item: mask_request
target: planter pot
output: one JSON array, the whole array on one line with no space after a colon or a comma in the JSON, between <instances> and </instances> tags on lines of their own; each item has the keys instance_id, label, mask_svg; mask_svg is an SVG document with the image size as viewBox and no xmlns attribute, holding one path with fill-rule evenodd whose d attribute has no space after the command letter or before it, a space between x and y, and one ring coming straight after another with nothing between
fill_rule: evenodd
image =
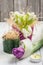
<instances>
[{"instance_id":1,"label":"planter pot","mask_svg":"<svg viewBox=\"0 0 43 65\"><path fill-rule=\"evenodd\" d=\"M17 39L12 40L10 39L4 39L3 42L3 48L4 52L8 53L12 53L12 49L15 48L19 47L19 41L21 40Z\"/></svg>"}]
</instances>

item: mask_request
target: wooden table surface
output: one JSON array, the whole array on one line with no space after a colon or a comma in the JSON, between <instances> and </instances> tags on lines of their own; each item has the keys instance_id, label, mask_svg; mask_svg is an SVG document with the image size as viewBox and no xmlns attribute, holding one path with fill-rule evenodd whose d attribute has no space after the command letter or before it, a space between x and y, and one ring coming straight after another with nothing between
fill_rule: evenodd
<instances>
[{"instance_id":1,"label":"wooden table surface","mask_svg":"<svg viewBox=\"0 0 43 65\"><path fill-rule=\"evenodd\" d=\"M19 60L15 58L14 57L13 55L4 53L3 50L3 45L2 41L3 43L2 36L5 32L7 32L11 29L8 24L9 23L4 22L0 22L0 65L43 65L43 48L42 48L37 52L36 53L41 55L41 62L37 63L34 63L30 62L29 57L22 60ZM37 23L39 24L35 26L33 35L32 42L34 42L34 44L36 40L37 41L41 38L43 37L43 22L39 22L41 23Z\"/></svg>"}]
</instances>

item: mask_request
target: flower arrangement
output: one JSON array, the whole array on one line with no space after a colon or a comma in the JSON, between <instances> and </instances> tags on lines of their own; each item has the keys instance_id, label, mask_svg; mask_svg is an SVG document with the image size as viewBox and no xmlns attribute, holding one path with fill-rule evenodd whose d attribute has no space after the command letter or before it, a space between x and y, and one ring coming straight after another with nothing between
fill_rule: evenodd
<instances>
[{"instance_id":1,"label":"flower arrangement","mask_svg":"<svg viewBox=\"0 0 43 65\"><path fill-rule=\"evenodd\" d=\"M29 56L38 50L43 46L43 39L39 40L41 41L35 42L37 43L32 45L32 41L30 40L32 40L32 36L34 31L34 27L37 22L37 19L38 21L36 14L35 16L34 12L30 12L24 13L26 12L21 12L15 11L17 12L10 12L10 16L7 20L7 22L11 25L12 29L12 31L8 33L6 33L8 34L4 36L4 46L3 44L4 48L4 52L5 51L8 53L12 53L16 58L21 59ZM13 39L12 40L12 38L13 38ZM7 39L7 40L6 41L6 39ZM9 43L9 41L10 41L10 42ZM5 45L6 45L6 46L5 47ZM7 48L6 49L6 47L7 47Z\"/></svg>"},{"instance_id":2,"label":"flower arrangement","mask_svg":"<svg viewBox=\"0 0 43 65\"><path fill-rule=\"evenodd\" d=\"M28 13L22 12L22 13L17 11L15 12L10 12L10 16L7 20L7 22L9 22L12 26L12 28L18 32L19 32L20 41L21 40L26 39L27 38L32 39L32 37L34 26L35 25L37 21L37 16L33 13L35 12L26 12Z\"/></svg>"},{"instance_id":3,"label":"flower arrangement","mask_svg":"<svg viewBox=\"0 0 43 65\"><path fill-rule=\"evenodd\" d=\"M20 41L18 33L15 31L12 30L3 35L3 51L10 54L12 53L12 49L15 48L19 47Z\"/></svg>"}]
</instances>

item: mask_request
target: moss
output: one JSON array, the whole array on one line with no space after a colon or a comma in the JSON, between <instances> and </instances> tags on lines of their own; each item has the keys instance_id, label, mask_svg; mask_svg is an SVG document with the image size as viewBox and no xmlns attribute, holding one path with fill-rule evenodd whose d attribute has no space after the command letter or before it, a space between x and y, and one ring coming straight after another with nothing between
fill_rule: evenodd
<instances>
[{"instance_id":1,"label":"moss","mask_svg":"<svg viewBox=\"0 0 43 65\"><path fill-rule=\"evenodd\" d=\"M3 44L3 48L4 52L8 53L12 53L12 49L15 48L19 47L20 40L18 39L10 40L12 39L4 39Z\"/></svg>"}]
</instances>

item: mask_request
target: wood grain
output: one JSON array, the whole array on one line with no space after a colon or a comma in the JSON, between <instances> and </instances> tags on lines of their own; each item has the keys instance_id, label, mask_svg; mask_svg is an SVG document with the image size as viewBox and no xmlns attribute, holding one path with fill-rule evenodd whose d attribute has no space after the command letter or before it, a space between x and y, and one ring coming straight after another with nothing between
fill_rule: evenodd
<instances>
[{"instance_id":1,"label":"wood grain","mask_svg":"<svg viewBox=\"0 0 43 65\"><path fill-rule=\"evenodd\" d=\"M8 15L10 11L24 11L22 10L26 11L27 8L28 11L32 11L36 13L35 14L39 17L39 13L41 18L42 16L41 20L43 20L43 0L41 0L41 8L40 5L39 0L0 0L0 21L4 21L4 17L5 18L10 16ZM40 13L41 11L41 15Z\"/></svg>"}]
</instances>

